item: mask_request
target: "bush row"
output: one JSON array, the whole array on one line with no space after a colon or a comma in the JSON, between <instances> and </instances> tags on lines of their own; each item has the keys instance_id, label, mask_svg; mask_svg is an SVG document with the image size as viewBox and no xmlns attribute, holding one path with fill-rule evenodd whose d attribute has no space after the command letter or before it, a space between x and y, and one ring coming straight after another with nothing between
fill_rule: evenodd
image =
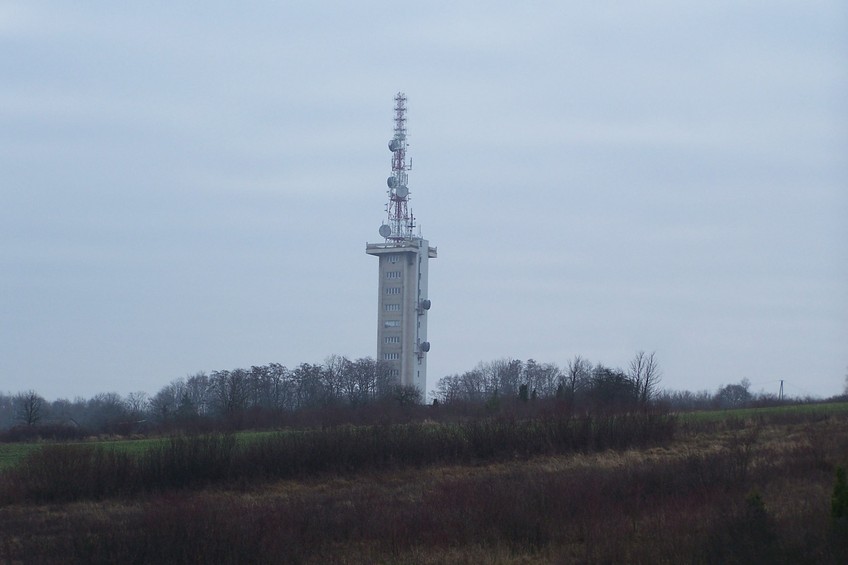
<instances>
[{"instance_id":1,"label":"bush row","mask_svg":"<svg viewBox=\"0 0 848 565\"><path fill-rule=\"evenodd\" d=\"M579 451L584 452L643 446L669 441L674 433L676 418L664 414L639 413L586 417L574 419L565 416L525 419L506 418L480 419L453 424L416 423L378 426L343 426L321 430L290 431L239 441L232 435L174 436L139 453L132 453L103 444L46 445L0 476L0 500L62 501L128 495L174 489L198 487L214 483L264 479L296 478L443 463L464 463Z\"/></svg>"}]
</instances>

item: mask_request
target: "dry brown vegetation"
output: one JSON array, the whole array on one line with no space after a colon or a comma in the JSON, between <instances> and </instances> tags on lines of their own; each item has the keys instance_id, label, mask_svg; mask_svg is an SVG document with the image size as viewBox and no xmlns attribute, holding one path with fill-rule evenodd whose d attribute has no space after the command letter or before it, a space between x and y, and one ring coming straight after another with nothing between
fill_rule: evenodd
<instances>
[{"instance_id":1,"label":"dry brown vegetation","mask_svg":"<svg viewBox=\"0 0 848 565\"><path fill-rule=\"evenodd\" d=\"M343 471L333 467L285 478L229 471L220 481L207 480L204 487L182 485L117 494L72 497L66 502L45 501L42 496L13 495L12 490L26 482L23 476L4 473L5 506L0 507L0 562L153 563L792 563L848 563L848 524L830 511L836 468L848 464L848 417L810 413L787 418L733 419L678 425L672 436L636 434L634 440L593 449L587 445L531 450L501 449L489 453L469 451L458 456L385 461ZM539 426L492 427L490 433L528 433ZM420 442L421 434L404 432L393 439ZM424 429L453 429L447 424L424 425ZM51 461L42 453L40 465Z\"/></svg>"}]
</instances>

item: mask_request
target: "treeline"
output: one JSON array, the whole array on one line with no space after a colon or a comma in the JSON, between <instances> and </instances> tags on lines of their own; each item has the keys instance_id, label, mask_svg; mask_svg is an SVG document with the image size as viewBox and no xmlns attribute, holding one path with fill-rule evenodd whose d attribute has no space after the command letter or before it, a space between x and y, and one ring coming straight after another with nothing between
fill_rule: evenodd
<instances>
[{"instance_id":1,"label":"treeline","mask_svg":"<svg viewBox=\"0 0 848 565\"><path fill-rule=\"evenodd\" d=\"M92 435L124 435L171 432L177 430L202 432L294 426L307 427L341 423L372 423L384 420L402 408L408 421L415 407L425 401L414 387L398 387L386 364L369 357L354 359L333 355L320 364L303 363L291 369L278 363L197 374L175 379L151 396L140 391L123 396L116 393L100 393L91 398L61 399L49 402L34 391L0 395L0 442L39 438L76 439ZM751 393L748 380L722 386L715 393L660 390L662 373L655 353L636 352L626 369L614 368L576 356L561 367L553 363L508 359L482 362L469 371L442 377L430 393L432 403L443 405L438 416L431 412L421 417L462 416L479 410L489 414L512 410L517 403L550 400L562 403L574 414L645 409L651 406L673 411L731 408L780 404L789 401L772 395Z\"/></svg>"},{"instance_id":2,"label":"treeline","mask_svg":"<svg viewBox=\"0 0 848 565\"><path fill-rule=\"evenodd\" d=\"M538 363L533 359L523 362L519 360L507 359L480 363L473 369L460 374L450 375L439 380L434 397L440 402L449 403L466 402L470 403L495 402L501 397L518 397L524 400L543 398L557 398L567 401L572 408L582 410L613 409L629 409L650 404L659 391L658 386L661 379L661 371L655 354L641 351L634 356L627 370L614 369L599 363L594 365L580 356L573 357L563 369L552 363Z\"/></svg>"},{"instance_id":3,"label":"treeline","mask_svg":"<svg viewBox=\"0 0 848 565\"><path fill-rule=\"evenodd\" d=\"M386 364L368 357L352 360L339 356L331 356L322 364L302 363L292 370L277 363L241 369L215 371L209 374L202 372L172 381L152 396L144 392L134 392L123 397L115 393L104 393L85 399L47 401L35 391L0 396L0 429L6 430L3 440L25 439L34 436L70 439L93 434L127 435L154 431L165 432L181 429L196 431L227 430L281 426L310 420L309 414L343 408L353 408L383 404L406 405L420 404L423 400L415 388L397 386Z\"/></svg>"},{"instance_id":4,"label":"treeline","mask_svg":"<svg viewBox=\"0 0 848 565\"><path fill-rule=\"evenodd\" d=\"M773 394L752 392L750 380L743 378L740 382L720 386L714 393L706 390L696 392L667 390L660 389L662 373L656 354L640 351L635 354L626 369L613 368L600 363L592 363L579 355L568 361L563 368L551 363L538 363L532 359L525 362L510 359L482 362L469 371L447 376L439 380L435 391L431 394L440 402L447 403L496 404L500 398L555 398L565 401L576 412L591 412L601 410L631 410L651 406L673 411L707 410L770 406L814 399L781 398Z\"/></svg>"}]
</instances>

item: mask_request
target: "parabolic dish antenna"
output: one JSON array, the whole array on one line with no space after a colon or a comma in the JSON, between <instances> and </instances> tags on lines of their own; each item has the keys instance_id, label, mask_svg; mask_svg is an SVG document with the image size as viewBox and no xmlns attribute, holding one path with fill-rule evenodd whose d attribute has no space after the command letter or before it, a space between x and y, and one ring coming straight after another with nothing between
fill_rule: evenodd
<instances>
[{"instance_id":1,"label":"parabolic dish antenna","mask_svg":"<svg viewBox=\"0 0 848 565\"><path fill-rule=\"evenodd\" d=\"M381 225L379 229L379 233L382 237L386 238L390 236L391 234L391 229L389 225L385 224Z\"/></svg>"},{"instance_id":2,"label":"parabolic dish antenna","mask_svg":"<svg viewBox=\"0 0 848 565\"><path fill-rule=\"evenodd\" d=\"M395 189L395 191L396 195L400 198L405 198L407 197L409 192L408 187L404 186L400 186Z\"/></svg>"}]
</instances>

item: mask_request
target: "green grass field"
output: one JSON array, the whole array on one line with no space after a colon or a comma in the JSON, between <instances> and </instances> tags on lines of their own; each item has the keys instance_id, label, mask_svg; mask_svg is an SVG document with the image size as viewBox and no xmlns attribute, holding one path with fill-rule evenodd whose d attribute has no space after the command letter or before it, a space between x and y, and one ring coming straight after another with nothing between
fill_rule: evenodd
<instances>
[{"instance_id":1,"label":"green grass field","mask_svg":"<svg viewBox=\"0 0 848 565\"><path fill-rule=\"evenodd\" d=\"M730 418L746 420L761 417L798 414L820 414L824 415L848 413L848 403L824 403L820 404L805 404L759 408L746 408L688 412L677 414L685 421L697 422L710 421L718 421Z\"/></svg>"},{"instance_id":2,"label":"green grass field","mask_svg":"<svg viewBox=\"0 0 848 565\"><path fill-rule=\"evenodd\" d=\"M32 442L30 443L0 443L0 472L17 464L28 454L51 442ZM169 438L158 437L135 439L87 441L82 443L121 450L131 453L142 453L149 448L159 445ZM236 433L238 443L243 445L274 434L292 432L268 431L248 431Z\"/></svg>"},{"instance_id":3,"label":"green grass field","mask_svg":"<svg viewBox=\"0 0 848 565\"><path fill-rule=\"evenodd\" d=\"M52 442L33 442L31 443L0 443L0 471L13 466L19 462L30 453L44 446L48 445ZM159 442L164 440L158 438L154 439L124 440L89 442L85 442L102 446L108 446L132 452L140 452Z\"/></svg>"},{"instance_id":4,"label":"green grass field","mask_svg":"<svg viewBox=\"0 0 848 565\"><path fill-rule=\"evenodd\" d=\"M29 453L38 448L41 444L33 443L0 443L0 471L1 471L14 465L22 459Z\"/></svg>"}]
</instances>

